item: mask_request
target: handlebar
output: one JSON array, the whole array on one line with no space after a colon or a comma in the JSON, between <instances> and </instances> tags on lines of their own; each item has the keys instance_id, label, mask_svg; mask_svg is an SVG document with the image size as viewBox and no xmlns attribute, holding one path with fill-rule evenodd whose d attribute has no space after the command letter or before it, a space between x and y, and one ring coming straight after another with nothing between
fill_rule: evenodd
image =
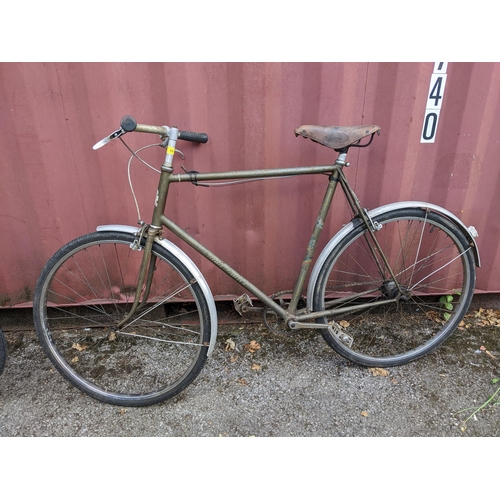
<instances>
[{"instance_id":1,"label":"handlebar","mask_svg":"<svg viewBox=\"0 0 500 500\"><path fill-rule=\"evenodd\" d=\"M127 115L122 118L120 123L121 128L117 130L97 143L93 147L94 150L98 149L114 139L119 137L128 132L138 132L158 134L163 138L165 138L169 136L172 129L176 130L176 127L160 126L138 124L134 117ZM208 135L204 133L178 130L177 137L171 136L173 138L198 143L206 143L208 140Z\"/></svg>"},{"instance_id":2,"label":"handlebar","mask_svg":"<svg viewBox=\"0 0 500 500\"><path fill-rule=\"evenodd\" d=\"M157 126L141 124L138 124L134 117L127 115L122 118L120 125L125 132L131 132L135 131L138 132L158 134L159 135L164 136L168 135L170 128L165 126ZM208 140L208 134L202 133L179 130L177 139L198 143L206 143Z\"/></svg>"}]
</instances>

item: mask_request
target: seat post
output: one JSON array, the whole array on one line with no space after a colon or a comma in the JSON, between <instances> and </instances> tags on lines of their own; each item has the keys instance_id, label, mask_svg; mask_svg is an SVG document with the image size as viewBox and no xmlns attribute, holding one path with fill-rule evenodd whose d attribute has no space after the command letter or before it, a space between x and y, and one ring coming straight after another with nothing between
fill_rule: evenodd
<instances>
[{"instance_id":1,"label":"seat post","mask_svg":"<svg viewBox=\"0 0 500 500\"><path fill-rule=\"evenodd\" d=\"M344 166L348 167L350 164L346 162L347 157L348 147L339 150L335 150L339 153L337 160L336 158L335 164L344 167Z\"/></svg>"}]
</instances>

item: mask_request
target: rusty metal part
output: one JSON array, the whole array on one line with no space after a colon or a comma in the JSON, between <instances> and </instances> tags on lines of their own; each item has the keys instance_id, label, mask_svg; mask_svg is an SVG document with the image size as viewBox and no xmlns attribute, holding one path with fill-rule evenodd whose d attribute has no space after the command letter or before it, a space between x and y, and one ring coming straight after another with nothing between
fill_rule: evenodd
<instances>
[{"instance_id":1,"label":"rusty metal part","mask_svg":"<svg viewBox=\"0 0 500 500\"><path fill-rule=\"evenodd\" d=\"M276 312L267 307L263 309L263 321L266 327L271 331L277 334L285 334L290 333L290 329L285 320L277 315ZM270 298L278 303L285 310L289 309L289 304L293 297L294 290L284 290L271 295ZM303 296L299 296L298 306L304 308L305 312L306 298Z\"/></svg>"},{"instance_id":2,"label":"rusty metal part","mask_svg":"<svg viewBox=\"0 0 500 500\"><path fill-rule=\"evenodd\" d=\"M250 308L254 307L251 299L248 294L245 293L233 301L234 307L237 312L241 315L246 311L243 309L245 306L249 306Z\"/></svg>"},{"instance_id":3,"label":"rusty metal part","mask_svg":"<svg viewBox=\"0 0 500 500\"><path fill-rule=\"evenodd\" d=\"M295 134L303 136L323 145L336 150L351 146L362 139L379 131L380 127L376 125L362 126L331 126L309 125L302 125L295 130Z\"/></svg>"}]
</instances>

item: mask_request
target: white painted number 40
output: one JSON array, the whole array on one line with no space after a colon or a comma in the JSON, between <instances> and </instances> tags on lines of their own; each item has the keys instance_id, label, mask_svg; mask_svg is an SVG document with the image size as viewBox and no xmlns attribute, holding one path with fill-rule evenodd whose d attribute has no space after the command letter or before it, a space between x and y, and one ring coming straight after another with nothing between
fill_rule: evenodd
<instances>
[{"instance_id":1,"label":"white painted number 40","mask_svg":"<svg viewBox=\"0 0 500 500\"><path fill-rule=\"evenodd\" d=\"M434 64L434 70L431 76L425 114L424 119L421 138L421 143L434 143L436 135L440 112L443 99L447 75L446 72L448 63L440 62Z\"/></svg>"}]
</instances>

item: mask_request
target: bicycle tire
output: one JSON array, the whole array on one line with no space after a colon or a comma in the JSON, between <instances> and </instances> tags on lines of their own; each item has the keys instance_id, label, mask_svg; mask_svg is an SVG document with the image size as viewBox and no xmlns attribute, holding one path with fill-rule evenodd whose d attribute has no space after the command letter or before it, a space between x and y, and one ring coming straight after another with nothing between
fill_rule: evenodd
<instances>
[{"instance_id":1,"label":"bicycle tire","mask_svg":"<svg viewBox=\"0 0 500 500\"><path fill-rule=\"evenodd\" d=\"M85 393L103 402L124 406L147 406L174 397L194 381L206 362L211 333L210 313L204 293L190 272L177 257L157 243L153 244L152 253L155 257L155 271L146 304L135 316L118 331L117 324L130 309L134 299L138 272L143 252L131 249L134 235L112 231L103 231L82 236L70 242L57 251L44 268L37 283L34 300L34 320L39 339L48 357L61 374L71 383Z\"/></svg>"},{"instance_id":2,"label":"bicycle tire","mask_svg":"<svg viewBox=\"0 0 500 500\"><path fill-rule=\"evenodd\" d=\"M401 287L403 298L392 304L376 304L395 298L400 291L386 271L382 274L367 243L368 236L366 226L360 222L334 247L324 262L313 288L313 306L315 311L323 311L326 304L331 310L361 305L367 308L334 316L329 328L320 329L324 339L335 351L347 359L363 366L384 367L401 365L417 359L431 352L444 342L457 327L470 306L475 286L475 263L469 242L457 225L442 215L417 208L399 208L379 216L376 221L381 227L375 234ZM318 322L326 324L331 321L321 317ZM333 304L334 299L344 301Z\"/></svg>"},{"instance_id":3,"label":"bicycle tire","mask_svg":"<svg viewBox=\"0 0 500 500\"><path fill-rule=\"evenodd\" d=\"M0 326L0 373L1 375L5 366L7 355L7 347L5 337L2 329Z\"/></svg>"}]
</instances>

